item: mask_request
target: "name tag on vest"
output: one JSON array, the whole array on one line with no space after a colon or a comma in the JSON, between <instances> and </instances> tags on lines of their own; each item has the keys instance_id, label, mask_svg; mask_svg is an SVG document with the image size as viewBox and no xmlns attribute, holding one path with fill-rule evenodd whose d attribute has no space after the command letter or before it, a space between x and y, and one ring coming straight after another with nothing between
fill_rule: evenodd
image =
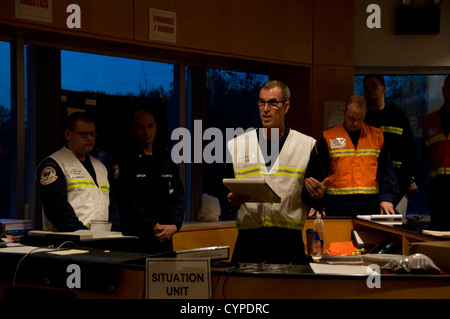
<instances>
[{"instance_id":1,"label":"name tag on vest","mask_svg":"<svg viewBox=\"0 0 450 319\"><path fill-rule=\"evenodd\" d=\"M330 139L330 147L331 149L342 148L346 147L346 138L337 138L335 139Z\"/></svg>"},{"instance_id":2,"label":"name tag on vest","mask_svg":"<svg viewBox=\"0 0 450 319\"><path fill-rule=\"evenodd\" d=\"M69 172L69 176L72 178L83 178L85 177L81 169L77 167L70 167L68 168Z\"/></svg>"}]
</instances>

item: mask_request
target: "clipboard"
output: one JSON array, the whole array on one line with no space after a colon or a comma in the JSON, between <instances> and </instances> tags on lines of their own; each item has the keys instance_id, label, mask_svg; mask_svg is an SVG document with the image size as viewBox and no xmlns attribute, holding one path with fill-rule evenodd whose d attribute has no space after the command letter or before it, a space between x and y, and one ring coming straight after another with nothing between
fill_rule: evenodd
<instances>
[{"instance_id":1,"label":"clipboard","mask_svg":"<svg viewBox=\"0 0 450 319\"><path fill-rule=\"evenodd\" d=\"M279 195L267 184L264 178L224 178L223 183L231 192L235 193L239 193L248 195L252 198L248 202L271 203L280 203L281 199Z\"/></svg>"}]
</instances>

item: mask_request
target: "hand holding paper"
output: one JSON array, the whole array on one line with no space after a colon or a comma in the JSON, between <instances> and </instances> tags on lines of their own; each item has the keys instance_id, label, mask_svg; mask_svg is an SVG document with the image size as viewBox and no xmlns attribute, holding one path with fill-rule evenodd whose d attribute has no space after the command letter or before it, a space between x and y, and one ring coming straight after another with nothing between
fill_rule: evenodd
<instances>
[{"instance_id":1,"label":"hand holding paper","mask_svg":"<svg viewBox=\"0 0 450 319\"><path fill-rule=\"evenodd\" d=\"M224 184L231 192L228 197L229 202L234 205L233 202L238 206L245 202L277 203L281 203L281 199L266 182L264 177L260 178L251 178L223 179Z\"/></svg>"},{"instance_id":2,"label":"hand holding paper","mask_svg":"<svg viewBox=\"0 0 450 319\"><path fill-rule=\"evenodd\" d=\"M236 207L238 207L244 203L250 200L251 198L250 196L245 194L237 193L230 192L227 196L227 198L230 204Z\"/></svg>"}]
</instances>

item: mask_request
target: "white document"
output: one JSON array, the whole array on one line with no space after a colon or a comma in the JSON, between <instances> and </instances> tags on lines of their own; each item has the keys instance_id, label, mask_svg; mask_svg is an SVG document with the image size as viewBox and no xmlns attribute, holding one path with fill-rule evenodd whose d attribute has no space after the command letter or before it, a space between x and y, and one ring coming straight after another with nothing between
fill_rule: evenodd
<instances>
[{"instance_id":1,"label":"white document","mask_svg":"<svg viewBox=\"0 0 450 319\"><path fill-rule=\"evenodd\" d=\"M231 178L229 179L227 178L222 180L224 184L231 192L249 195L251 197L250 202L273 203L281 203L281 198L275 192L266 182L264 178Z\"/></svg>"},{"instance_id":2,"label":"white document","mask_svg":"<svg viewBox=\"0 0 450 319\"><path fill-rule=\"evenodd\" d=\"M373 215L357 215L356 217L361 219L368 220L381 224L392 225L402 225L403 223L402 219L404 215L398 214L393 214L389 215L385 214L375 214Z\"/></svg>"},{"instance_id":3,"label":"white document","mask_svg":"<svg viewBox=\"0 0 450 319\"><path fill-rule=\"evenodd\" d=\"M82 254L89 253L89 251L88 250L72 249L67 249L62 250L57 250L48 252L48 254L52 254L66 256L64 255Z\"/></svg>"},{"instance_id":4,"label":"white document","mask_svg":"<svg viewBox=\"0 0 450 319\"><path fill-rule=\"evenodd\" d=\"M450 236L450 231L439 231L427 230L423 230L422 232L427 235L437 236L440 237L449 238Z\"/></svg>"},{"instance_id":5,"label":"white document","mask_svg":"<svg viewBox=\"0 0 450 319\"><path fill-rule=\"evenodd\" d=\"M43 252L54 251L54 249L37 247L31 246L21 245L23 244L8 243L6 247L0 249L0 253L12 253L23 254L39 252Z\"/></svg>"},{"instance_id":6,"label":"white document","mask_svg":"<svg viewBox=\"0 0 450 319\"><path fill-rule=\"evenodd\" d=\"M345 101L325 101L324 104L324 129L328 129L333 127L342 123L344 119L343 110L343 109L345 105Z\"/></svg>"},{"instance_id":7,"label":"white document","mask_svg":"<svg viewBox=\"0 0 450 319\"><path fill-rule=\"evenodd\" d=\"M391 215L385 214L375 214L373 215L357 215L356 217L358 218L370 220L387 220L398 219L402 219L403 216L400 214L389 214Z\"/></svg>"},{"instance_id":8,"label":"white document","mask_svg":"<svg viewBox=\"0 0 450 319\"><path fill-rule=\"evenodd\" d=\"M97 231L91 230L84 229L71 232L55 232L49 231L33 230L28 232L28 235L31 236L44 237L48 235L57 236L78 236L81 241L85 240L100 239L123 238L137 238L134 236L124 236L121 232L109 231Z\"/></svg>"},{"instance_id":9,"label":"white document","mask_svg":"<svg viewBox=\"0 0 450 319\"><path fill-rule=\"evenodd\" d=\"M326 264L310 263L310 265L315 274L321 274L344 275L370 275L376 272L370 267L368 266L344 265L334 265Z\"/></svg>"}]
</instances>

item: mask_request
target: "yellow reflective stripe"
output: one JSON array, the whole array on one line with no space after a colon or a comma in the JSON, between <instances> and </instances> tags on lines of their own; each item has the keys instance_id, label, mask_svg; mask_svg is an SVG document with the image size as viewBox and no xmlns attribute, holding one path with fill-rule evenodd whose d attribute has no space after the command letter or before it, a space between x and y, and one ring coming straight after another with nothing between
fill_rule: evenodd
<instances>
[{"instance_id":1,"label":"yellow reflective stripe","mask_svg":"<svg viewBox=\"0 0 450 319\"><path fill-rule=\"evenodd\" d=\"M331 158L332 157L349 156L351 156L355 155L355 151L350 149L343 149L339 150L331 150L329 153Z\"/></svg>"},{"instance_id":2,"label":"yellow reflective stripe","mask_svg":"<svg viewBox=\"0 0 450 319\"><path fill-rule=\"evenodd\" d=\"M391 126L380 126L380 127L383 131L384 132L396 134L402 135L403 131L403 128Z\"/></svg>"},{"instance_id":3,"label":"yellow reflective stripe","mask_svg":"<svg viewBox=\"0 0 450 319\"><path fill-rule=\"evenodd\" d=\"M67 181L67 185L68 189L71 189L83 187L96 187L96 185L90 180L83 180L79 179L81 180L69 180Z\"/></svg>"},{"instance_id":4,"label":"yellow reflective stripe","mask_svg":"<svg viewBox=\"0 0 450 319\"><path fill-rule=\"evenodd\" d=\"M378 157L380 153L380 150L374 149L358 149L355 155L355 150L348 150L333 150L329 152L331 158L332 157L352 156L355 156L353 155L360 156L374 156Z\"/></svg>"},{"instance_id":5,"label":"yellow reflective stripe","mask_svg":"<svg viewBox=\"0 0 450 319\"><path fill-rule=\"evenodd\" d=\"M99 186L100 190L105 192L109 192L109 185L105 184L99 184Z\"/></svg>"},{"instance_id":6,"label":"yellow reflective stripe","mask_svg":"<svg viewBox=\"0 0 450 319\"><path fill-rule=\"evenodd\" d=\"M392 161L392 163L394 168L398 168L402 167L402 162L398 161Z\"/></svg>"},{"instance_id":7,"label":"yellow reflective stripe","mask_svg":"<svg viewBox=\"0 0 450 319\"><path fill-rule=\"evenodd\" d=\"M235 177L238 178L242 178L256 175L263 174L264 174L264 169L263 171L264 166L260 165L256 166L253 166L245 168L239 169L234 169Z\"/></svg>"},{"instance_id":8,"label":"yellow reflective stripe","mask_svg":"<svg viewBox=\"0 0 450 319\"><path fill-rule=\"evenodd\" d=\"M278 166L276 171L272 174L274 175L278 175L294 177L299 178L304 178L305 174L305 169L288 167L282 166Z\"/></svg>"},{"instance_id":9,"label":"yellow reflective stripe","mask_svg":"<svg viewBox=\"0 0 450 319\"><path fill-rule=\"evenodd\" d=\"M374 156L378 157L380 153L380 150L374 149L362 149L357 151L357 156Z\"/></svg>"},{"instance_id":10,"label":"yellow reflective stripe","mask_svg":"<svg viewBox=\"0 0 450 319\"><path fill-rule=\"evenodd\" d=\"M437 176L438 175L450 175L450 168L440 167L442 168L439 168L430 172L430 176L433 177Z\"/></svg>"},{"instance_id":11,"label":"yellow reflective stripe","mask_svg":"<svg viewBox=\"0 0 450 319\"><path fill-rule=\"evenodd\" d=\"M431 146L429 145L439 142L447 140L444 134L438 134L433 136L425 140L426 147L427 146Z\"/></svg>"},{"instance_id":12,"label":"yellow reflective stripe","mask_svg":"<svg viewBox=\"0 0 450 319\"><path fill-rule=\"evenodd\" d=\"M90 187L94 188L97 187L95 183L91 180L85 180L79 179L77 180L68 180L67 183L67 187L68 189L72 189L86 187ZM109 186L106 184L100 184L99 187L102 191L107 192L109 192Z\"/></svg>"},{"instance_id":13,"label":"yellow reflective stripe","mask_svg":"<svg viewBox=\"0 0 450 319\"><path fill-rule=\"evenodd\" d=\"M259 171L254 171L256 172L252 172L245 174L239 175L235 175L236 178L244 178L257 175L261 175L263 173Z\"/></svg>"},{"instance_id":14,"label":"yellow reflective stripe","mask_svg":"<svg viewBox=\"0 0 450 319\"><path fill-rule=\"evenodd\" d=\"M265 216L263 217L262 217L264 225L270 227L282 227L290 229L303 229L305 222L302 220L295 220L287 218L284 218L280 216Z\"/></svg>"},{"instance_id":15,"label":"yellow reflective stripe","mask_svg":"<svg viewBox=\"0 0 450 319\"><path fill-rule=\"evenodd\" d=\"M378 194L379 192L379 188L377 187L349 187L347 188L329 188L327 189L327 193L331 195L341 195L360 194Z\"/></svg>"}]
</instances>

